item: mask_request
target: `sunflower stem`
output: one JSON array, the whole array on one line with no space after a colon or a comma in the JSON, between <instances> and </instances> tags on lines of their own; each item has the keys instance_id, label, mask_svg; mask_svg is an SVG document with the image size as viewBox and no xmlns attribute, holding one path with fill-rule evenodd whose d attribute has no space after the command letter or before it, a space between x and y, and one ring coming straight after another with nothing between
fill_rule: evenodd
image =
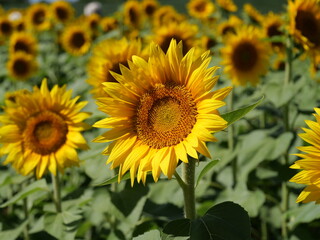
<instances>
[{"instance_id":1,"label":"sunflower stem","mask_svg":"<svg viewBox=\"0 0 320 240\"><path fill-rule=\"evenodd\" d=\"M183 182L184 186L183 184L179 183L182 188L184 196L185 208L185 217L192 220L196 218L195 203L195 159L189 158L189 162L187 163L183 163L182 168L182 179L179 179Z\"/></svg>"},{"instance_id":2,"label":"sunflower stem","mask_svg":"<svg viewBox=\"0 0 320 240\"><path fill-rule=\"evenodd\" d=\"M54 190L53 193L53 200L56 207L56 210L58 213L62 212L61 200L61 196L60 181L59 171L57 171L56 174L57 175L51 174Z\"/></svg>"},{"instance_id":3,"label":"sunflower stem","mask_svg":"<svg viewBox=\"0 0 320 240\"><path fill-rule=\"evenodd\" d=\"M27 222L29 218L28 205L28 201L27 197L23 199L23 207L25 218L25 219ZM29 231L29 226L27 223L23 230L23 235L25 240L30 240ZM26 184L23 184L23 187L26 187Z\"/></svg>"},{"instance_id":4,"label":"sunflower stem","mask_svg":"<svg viewBox=\"0 0 320 240\"><path fill-rule=\"evenodd\" d=\"M231 124L228 128L228 144L229 152L232 153L234 149L234 126L232 125ZM232 160L232 170L233 184L233 188L236 184L237 180L237 159L235 156ZM234 91L231 91L229 99L228 110L229 111L233 111L234 93Z\"/></svg>"}]
</instances>

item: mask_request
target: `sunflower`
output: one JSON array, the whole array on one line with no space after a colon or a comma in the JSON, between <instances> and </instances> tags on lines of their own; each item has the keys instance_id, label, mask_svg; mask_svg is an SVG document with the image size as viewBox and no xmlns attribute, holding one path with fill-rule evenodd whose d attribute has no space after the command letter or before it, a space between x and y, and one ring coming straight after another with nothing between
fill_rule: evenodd
<instances>
[{"instance_id":1,"label":"sunflower","mask_svg":"<svg viewBox=\"0 0 320 240\"><path fill-rule=\"evenodd\" d=\"M14 31L14 27L11 21L5 16L0 16L0 38L4 38L5 39L9 37L13 32Z\"/></svg>"},{"instance_id":2,"label":"sunflower","mask_svg":"<svg viewBox=\"0 0 320 240\"><path fill-rule=\"evenodd\" d=\"M61 36L61 40L62 46L65 50L66 51L72 55L76 56L80 56L83 55L88 52L89 49L91 45L91 36L88 30L82 26L73 24L66 27L64 29Z\"/></svg>"},{"instance_id":3,"label":"sunflower","mask_svg":"<svg viewBox=\"0 0 320 240\"><path fill-rule=\"evenodd\" d=\"M222 57L223 58L222 65L225 65L224 71L229 74L232 79L233 85L244 85L248 82L254 85L258 83L260 75L262 75L266 73L268 69L269 55L269 45L261 40L261 33L255 28L251 26L245 26L237 29L235 35L229 35L228 39L226 40L225 47L221 49Z\"/></svg>"},{"instance_id":4,"label":"sunflower","mask_svg":"<svg viewBox=\"0 0 320 240\"><path fill-rule=\"evenodd\" d=\"M277 36L281 36L285 33L282 32L282 27L284 26L284 22L281 17L282 16L272 13L274 12L269 12L265 18L264 16L263 25L264 31L264 35L269 38L271 38ZM273 42L271 43L273 50L275 50L276 52L283 51L284 51L284 43L280 42Z\"/></svg>"},{"instance_id":5,"label":"sunflower","mask_svg":"<svg viewBox=\"0 0 320 240\"><path fill-rule=\"evenodd\" d=\"M9 44L9 50L10 54L13 54L20 51L24 52L31 55L35 56L37 52L37 41L33 35L29 33L25 32L16 32L10 37Z\"/></svg>"},{"instance_id":6,"label":"sunflower","mask_svg":"<svg viewBox=\"0 0 320 240\"><path fill-rule=\"evenodd\" d=\"M33 29L38 31L42 31L50 29L51 25L50 20L50 13L48 5L43 3L37 3L32 5L27 9L26 16L26 20L28 27L28 28Z\"/></svg>"},{"instance_id":7,"label":"sunflower","mask_svg":"<svg viewBox=\"0 0 320 240\"><path fill-rule=\"evenodd\" d=\"M67 23L68 22L74 18L74 9L71 5L71 4L66 1L59 0L54 2L50 5L50 10L51 8L52 15L55 21L63 23Z\"/></svg>"},{"instance_id":8,"label":"sunflower","mask_svg":"<svg viewBox=\"0 0 320 240\"><path fill-rule=\"evenodd\" d=\"M235 34L237 28L243 24L243 20L234 15L231 15L228 19L228 20L222 22L218 25L217 30L217 35L222 37L223 38L229 34Z\"/></svg>"},{"instance_id":9,"label":"sunflower","mask_svg":"<svg viewBox=\"0 0 320 240\"><path fill-rule=\"evenodd\" d=\"M245 13L246 13L250 20L252 22L256 24L261 24L264 19L263 15L252 5L248 3L247 3L243 5L243 9Z\"/></svg>"},{"instance_id":10,"label":"sunflower","mask_svg":"<svg viewBox=\"0 0 320 240\"><path fill-rule=\"evenodd\" d=\"M0 155L8 155L4 164L11 164L21 175L27 175L33 172L37 178L41 178L47 169L55 175L58 171L62 173L66 167L75 166L79 165L79 160L77 154L76 149L87 149L88 147L80 132L89 127L82 121L89 117L89 113L79 111L87 104L83 102L76 103L80 96L71 99L71 90L66 91L66 86L61 87L55 86L50 92L47 86L47 81L43 79L40 89L36 86L31 94L16 94L15 99L16 105L12 106L7 105L4 109L5 113L1 116L0 121L2 125L0 128L0 141L3 145L0 149Z\"/></svg>"},{"instance_id":11,"label":"sunflower","mask_svg":"<svg viewBox=\"0 0 320 240\"><path fill-rule=\"evenodd\" d=\"M35 58L31 55L21 51L18 52L11 55L7 63L7 69L10 76L15 79L24 81L28 79L34 75L38 68L38 66Z\"/></svg>"},{"instance_id":12,"label":"sunflower","mask_svg":"<svg viewBox=\"0 0 320 240\"><path fill-rule=\"evenodd\" d=\"M5 104L6 106L11 108L13 107L17 107L19 106L17 102L17 97L22 94L24 95L26 94L30 94L30 92L28 90L24 89L23 90L19 90L11 92L6 92L5 97Z\"/></svg>"},{"instance_id":13,"label":"sunflower","mask_svg":"<svg viewBox=\"0 0 320 240\"><path fill-rule=\"evenodd\" d=\"M237 7L232 0L216 0L217 5L218 5L223 9L228 12L235 12L239 9Z\"/></svg>"},{"instance_id":14,"label":"sunflower","mask_svg":"<svg viewBox=\"0 0 320 240\"><path fill-rule=\"evenodd\" d=\"M174 39L178 42L182 41L183 43L183 50L184 54L190 50L194 45L194 43L198 29L196 25L190 24L185 21L181 23L179 23L173 22L163 26L155 29L154 35L152 36L151 37L155 43L159 45L164 52L168 50L171 40L172 39Z\"/></svg>"},{"instance_id":15,"label":"sunflower","mask_svg":"<svg viewBox=\"0 0 320 240\"><path fill-rule=\"evenodd\" d=\"M155 0L143 0L141 4L142 6L142 10L146 16L151 17L152 17L154 13L155 13L159 6L159 3Z\"/></svg>"},{"instance_id":16,"label":"sunflower","mask_svg":"<svg viewBox=\"0 0 320 240\"><path fill-rule=\"evenodd\" d=\"M118 26L119 24L117 19L113 17L105 17L101 19L100 24L101 28L103 32L108 32L118 28Z\"/></svg>"},{"instance_id":17,"label":"sunflower","mask_svg":"<svg viewBox=\"0 0 320 240\"><path fill-rule=\"evenodd\" d=\"M109 155L107 163L112 163L111 168L119 167L119 181L126 172L130 171L132 185L136 176L138 181L145 183L147 173L152 172L154 181L158 180L162 171L169 179L173 175L179 161L188 162L188 155L198 160L198 152L209 158L210 154L204 142L218 140L210 134L225 129L227 123L219 114L216 109L226 104L222 101L232 89L229 87L211 92L212 88L218 80L218 76L212 77L218 67L207 68L211 60L207 51L201 57L195 58L193 49L183 56L181 43L177 44L173 39L166 54L154 43L150 43L150 56L147 62L139 57L135 57L129 63L129 68L121 66L121 74L112 74L118 82L112 82L104 83L106 92L111 97L101 98L98 102L100 110L106 113L111 117L95 122L94 127L111 129L95 139L95 142L113 142L104 150L103 154Z\"/></svg>"},{"instance_id":18,"label":"sunflower","mask_svg":"<svg viewBox=\"0 0 320 240\"><path fill-rule=\"evenodd\" d=\"M87 68L87 72L89 77L87 81L89 84L93 86L93 90L91 91L96 98L106 96L106 92L102 89L105 87L101 83L108 82L117 82L117 81L110 72L120 73L120 68L119 64L126 66L128 66L127 60L132 60L132 55L143 56L141 49L141 41L137 40L128 41L126 38L122 38L121 40L107 39L97 44L93 50L93 55L90 59Z\"/></svg>"},{"instance_id":19,"label":"sunflower","mask_svg":"<svg viewBox=\"0 0 320 240\"><path fill-rule=\"evenodd\" d=\"M153 16L153 26L157 28L174 22L177 23L183 22L185 19L185 17L177 12L176 11L172 6L166 5L167 6L163 6L157 9Z\"/></svg>"},{"instance_id":20,"label":"sunflower","mask_svg":"<svg viewBox=\"0 0 320 240\"><path fill-rule=\"evenodd\" d=\"M299 43L301 43L306 50L312 49L315 50L320 50L320 8L319 4L317 0L297 0L293 2L289 1L288 9L290 17L290 31L291 33Z\"/></svg>"},{"instance_id":21,"label":"sunflower","mask_svg":"<svg viewBox=\"0 0 320 240\"><path fill-rule=\"evenodd\" d=\"M295 182L295 183L308 185L300 194L295 202L300 202L307 203L312 201L316 201L316 203L320 203L320 185L319 181L320 177L320 170L319 166L320 160L320 144L319 146L320 138L320 109L315 107L315 115L316 121L306 120L306 123L310 129L306 128L302 128L305 132L298 135L306 142L310 144L309 146L303 146L298 148L302 153L294 154L302 159L296 161L290 168L303 170L290 179L290 182Z\"/></svg>"},{"instance_id":22,"label":"sunflower","mask_svg":"<svg viewBox=\"0 0 320 240\"><path fill-rule=\"evenodd\" d=\"M135 28L139 28L142 23L142 11L140 2L139 2L135 0L130 0L126 2L125 1L124 8L124 13L123 11L124 17L124 22L128 27Z\"/></svg>"},{"instance_id":23,"label":"sunflower","mask_svg":"<svg viewBox=\"0 0 320 240\"><path fill-rule=\"evenodd\" d=\"M190 0L187 5L188 13L189 11L190 16L192 16L199 19L205 19L207 18L214 12L215 8L214 4L210 1L212 0Z\"/></svg>"}]
</instances>

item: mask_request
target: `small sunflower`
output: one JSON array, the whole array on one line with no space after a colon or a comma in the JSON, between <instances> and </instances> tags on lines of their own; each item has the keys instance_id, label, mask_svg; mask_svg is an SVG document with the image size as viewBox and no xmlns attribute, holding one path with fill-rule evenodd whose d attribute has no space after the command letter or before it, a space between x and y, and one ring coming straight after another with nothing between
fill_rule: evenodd
<instances>
[{"instance_id":1,"label":"small sunflower","mask_svg":"<svg viewBox=\"0 0 320 240\"><path fill-rule=\"evenodd\" d=\"M250 21L256 24L261 24L264 18L262 14L252 5L249 3L247 3L243 5L243 9L244 11L250 19Z\"/></svg>"},{"instance_id":2,"label":"small sunflower","mask_svg":"<svg viewBox=\"0 0 320 240\"><path fill-rule=\"evenodd\" d=\"M188 13L189 11L190 16L192 16L199 19L205 19L207 18L214 12L215 8L214 4L210 1L212 0L190 0L187 5Z\"/></svg>"},{"instance_id":3,"label":"small sunflower","mask_svg":"<svg viewBox=\"0 0 320 240\"><path fill-rule=\"evenodd\" d=\"M238 17L234 15L231 15L228 19L227 21L224 21L219 24L217 28L217 35L223 38L227 36L227 35L231 33L231 34L235 34L236 30L239 26L243 25L243 20Z\"/></svg>"},{"instance_id":4,"label":"small sunflower","mask_svg":"<svg viewBox=\"0 0 320 240\"><path fill-rule=\"evenodd\" d=\"M12 34L14 30L14 26L10 20L5 16L0 16L0 38L2 38L6 39Z\"/></svg>"},{"instance_id":5,"label":"small sunflower","mask_svg":"<svg viewBox=\"0 0 320 240\"><path fill-rule=\"evenodd\" d=\"M177 12L172 6L167 5L159 8L157 10L154 14L153 17L153 26L157 28L174 22L176 23L180 23L184 21L185 19L185 17Z\"/></svg>"},{"instance_id":6,"label":"small sunflower","mask_svg":"<svg viewBox=\"0 0 320 240\"><path fill-rule=\"evenodd\" d=\"M68 22L74 18L74 9L71 4L66 1L60 0L53 2L50 6L50 7L52 14L53 17L55 21L63 23L67 23Z\"/></svg>"},{"instance_id":7,"label":"small sunflower","mask_svg":"<svg viewBox=\"0 0 320 240\"><path fill-rule=\"evenodd\" d=\"M31 55L35 56L37 52L37 41L33 35L29 33L25 32L16 32L10 37L9 44L9 50L10 54L13 54L20 51L24 52Z\"/></svg>"},{"instance_id":8,"label":"small sunflower","mask_svg":"<svg viewBox=\"0 0 320 240\"><path fill-rule=\"evenodd\" d=\"M233 0L216 0L217 5L221 7L223 9L228 12L236 12L238 9L236 5L234 4Z\"/></svg>"},{"instance_id":9,"label":"small sunflower","mask_svg":"<svg viewBox=\"0 0 320 240\"><path fill-rule=\"evenodd\" d=\"M179 23L173 22L163 26L155 29L154 35L152 37L153 41L160 46L163 51L165 52L168 50L171 40L174 39L178 42L182 41L183 43L183 50L184 54L190 50L194 45L194 43L198 29L196 25L190 24L185 21L181 23Z\"/></svg>"},{"instance_id":10,"label":"small sunflower","mask_svg":"<svg viewBox=\"0 0 320 240\"><path fill-rule=\"evenodd\" d=\"M104 83L106 92L110 97L102 98L98 100L100 110L106 113L111 117L95 122L94 127L111 129L95 139L96 142L112 142L102 153L110 156L106 162L111 164L112 169L119 167L119 181L126 172L130 170L131 182L132 186L135 178L145 183L147 174L151 171L154 181L158 180L162 171L169 179L173 176L179 160L188 163L188 155L198 160L198 152L207 157L211 157L205 142L218 140L211 134L227 127L227 122L221 118L217 109L226 104L222 101L232 89L229 87L211 92L212 88L218 80L218 76L212 77L218 67L207 68L210 62L209 52L204 53L200 58L195 58L193 49L183 56L181 43L177 44L173 39L166 54L154 43L150 43L150 56L147 62L139 57L134 57L129 63L129 68L121 66L121 74L112 74L118 82L112 82Z\"/></svg>"},{"instance_id":11,"label":"small sunflower","mask_svg":"<svg viewBox=\"0 0 320 240\"><path fill-rule=\"evenodd\" d=\"M290 17L290 31L298 42L301 43L306 50L312 49L315 50L320 50L320 8L318 0L296 0L294 1L289 1L288 9Z\"/></svg>"},{"instance_id":12,"label":"small sunflower","mask_svg":"<svg viewBox=\"0 0 320 240\"><path fill-rule=\"evenodd\" d=\"M5 102L4 100L6 107L10 107L10 108L14 107L18 107L19 106L17 102L17 97L22 94L24 95L25 94L30 94L30 92L28 90L24 89L23 90L19 90L11 92L6 92L5 97Z\"/></svg>"},{"instance_id":13,"label":"small sunflower","mask_svg":"<svg viewBox=\"0 0 320 240\"><path fill-rule=\"evenodd\" d=\"M130 0L124 3L124 23L129 27L135 28L139 28L142 23L142 12L143 14L140 2L136 0Z\"/></svg>"},{"instance_id":14,"label":"small sunflower","mask_svg":"<svg viewBox=\"0 0 320 240\"><path fill-rule=\"evenodd\" d=\"M37 3L32 5L27 9L26 16L26 20L28 27L29 28L34 30L39 31L49 30L51 26L50 17L50 13L48 5L43 3Z\"/></svg>"},{"instance_id":15,"label":"small sunflower","mask_svg":"<svg viewBox=\"0 0 320 240\"><path fill-rule=\"evenodd\" d=\"M66 51L72 55L76 56L80 56L83 55L88 52L89 49L91 45L91 37L90 33L87 29L80 25L76 25L74 24L66 27L64 29L61 36L61 41L62 45L65 50Z\"/></svg>"},{"instance_id":16,"label":"small sunflower","mask_svg":"<svg viewBox=\"0 0 320 240\"><path fill-rule=\"evenodd\" d=\"M122 38L121 40L107 39L97 44L93 50L93 56L90 58L87 69L88 75L89 77L87 81L93 88L92 92L95 98L106 96L106 92L102 89L105 87L101 83L108 82L117 82L117 81L110 72L120 73L120 68L119 64L126 66L128 66L128 60L132 60L132 55L143 56L141 48L141 41L137 40L128 41L126 38Z\"/></svg>"},{"instance_id":17,"label":"small sunflower","mask_svg":"<svg viewBox=\"0 0 320 240\"><path fill-rule=\"evenodd\" d=\"M4 113L0 119L2 125L0 128L0 142L3 144L0 149L0 155L8 155L4 164L11 164L21 175L27 175L33 172L37 178L41 178L47 169L55 175L58 171L63 173L64 169L71 166L79 166L79 160L75 149L87 149L88 147L85 140L80 132L84 130L89 126L82 121L89 117L89 113L79 111L87 104L83 102L76 103L80 96L71 99L71 90L66 92L66 86L61 87L55 86L50 92L47 86L47 81L43 80L40 88L34 87L33 93L21 94L15 94L15 105L8 105L4 107Z\"/></svg>"},{"instance_id":18,"label":"small sunflower","mask_svg":"<svg viewBox=\"0 0 320 240\"><path fill-rule=\"evenodd\" d=\"M35 58L31 55L21 51L18 52L13 54L11 54L9 59L7 63L7 69L10 76L15 79L23 81L28 79L33 76L36 72L38 68L38 65Z\"/></svg>"},{"instance_id":19,"label":"small sunflower","mask_svg":"<svg viewBox=\"0 0 320 240\"><path fill-rule=\"evenodd\" d=\"M306 120L306 123L310 129L306 128L302 128L305 132L298 135L306 142L310 144L309 146L303 146L298 148L302 153L294 154L302 159L296 161L290 168L303 170L290 179L290 182L294 182L300 184L304 184L308 186L301 192L296 201L306 203L314 201L318 204L320 201L320 182L319 184L320 176L320 144L319 146L320 138L320 109L315 107L315 115L316 121Z\"/></svg>"},{"instance_id":20,"label":"small sunflower","mask_svg":"<svg viewBox=\"0 0 320 240\"><path fill-rule=\"evenodd\" d=\"M143 0L141 4L142 6L142 10L146 16L151 17L152 17L158 8L159 7L159 3L155 0Z\"/></svg>"},{"instance_id":21,"label":"small sunflower","mask_svg":"<svg viewBox=\"0 0 320 240\"><path fill-rule=\"evenodd\" d=\"M269 12L266 17L264 17L263 23L264 33L265 31L264 35L269 38L277 36L281 36L285 33L282 32L283 25L284 27L284 22L281 17L282 16L272 13L274 12ZM282 51L284 51L284 43L280 42L272 42L271 44L273 49L277 52Z\"/></svg>"},{"instance_id":22,"label":"small sunflower","mask_svg":"<svg viewBox=\"0 0 320 240\"><path fill-rule=\"evenodd\" d=\"M258 82L260 76L266 73L268 69L269 55L269 45L261 40L261 33L255 28L251 26L247 26L236 29L236 34L229 36L225 43L225 47L221 51L223 60L221 65L224 65L224 71L229 74L231 78L234 85L245 85L248 81L255 86Z\"/></svg>"},{"instance_id":23,"label":"small sunflower","mask_svg":"<svg viewBox=\"0 0 320 240\"><path fill-rule=\"evenodd\" d=\"M108 32L118 28L119 23L117 19L113 17L105 17L101 19L100 24L101 28L103 32Z\"/></svg>"}]
</instances>

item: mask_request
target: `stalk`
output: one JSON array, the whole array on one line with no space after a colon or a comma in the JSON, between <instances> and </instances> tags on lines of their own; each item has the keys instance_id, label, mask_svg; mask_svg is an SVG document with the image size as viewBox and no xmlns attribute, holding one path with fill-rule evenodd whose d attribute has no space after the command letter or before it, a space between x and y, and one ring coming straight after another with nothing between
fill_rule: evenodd
<instances>
[{"instance_id":1,"label":"stalk","mask_svg":"<svg viewBox=\"0 0 320 240\"><path fill-rule=\"evenodd\" d=\"M229 151L230 153L234 151L234 125L231 124L228 128L228 145ZM233 185L234 186L236 185L237 181L237 159L238 158L234 157L231 162L232 166ZM231 91L229 99L228 107L228 111L232 111L233 109L234 95L234 91Z\"/></svg>"},{"instance_id":2,"label":"stalk","mask_svg":"<svg viewBox=\"0 0 320 240\"><path fill-rule=\"evenodd\" d=\"M60 178L58 170L56 174L57 175L51 174L54 189L53 194L53 200L56 207L56 211L59 213L62 212L61 199L60 179Z\"/></svg>"}]
</instances>

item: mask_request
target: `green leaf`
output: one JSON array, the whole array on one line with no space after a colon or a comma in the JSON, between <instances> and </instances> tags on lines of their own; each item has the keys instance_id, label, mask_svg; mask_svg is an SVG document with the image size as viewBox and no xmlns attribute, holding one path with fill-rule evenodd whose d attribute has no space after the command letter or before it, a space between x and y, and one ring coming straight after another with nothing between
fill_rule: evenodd
<instances>
[{"instance_id":1,"label":"green leaf","mask_svg":"<svg viewBox=\"0 0 320 240\"><path fill-rule=\"evenodd\" d=\"M243 117L249 112L259 105L260 104L261 104L264 98L264 96L263 95L260 99L253 104L249 105L249 106L232 111L221 115L222 118L228 122L228 126L232 124Z\"/></svg>"},{"instance_id":2,"label":"green leaf","mask_svg":"<svg viewBox=\"0 0 320 240\"><path fill-rule=\"evenodd\" d=\"M217 160L213 160L209 162L208 163L202 170L197 178L196 185L197 187L199 183L203 176L211 169L219 162L218 158Z\"/></svg>"},{"instance_id":3,"label":"green leaf","mask_svg":"<svg viewBox=\"0 0 320 240\"><path fill-rule=\"evenodd\" d=\"M246 211L239 205L232 202L224 202L219 204L218 204L208 210L206 214L202 217L192 222L191 227L190 236L190 240L206 239L209 240L222 240L226 239L231 240L247 240L251 239L251 235L250 230L251 226L249 217Z\"/></svg>"},{"instance_id":4,"label":"green leaf","mask_svg":"<svg viewBox=\"0 0 320 240\"><path fill-rule=\"evenodd\" d=\"M189 236L190 234L191 221L190 219L182 218L184 219L179 219L171 221L165 225L164 229L163 230L164 233L176 236Z\"/></svg>"},{"instance_id":5,"label":"green leaf","mask_svg":"<svg viewBox=\"0 0 320 240\"><path fill-rule=\"evenodd\" d=\"M301 205L298 207L291 210L287 213L288 215L288 219L290 219L289 225L290 229L294 229L298 224L303 223L309 223L315 220L320 218L320 206L312 202L310 203L309 203Z\"/></svg>"},{"instance_id":6,"label":"green leaf","mask_svg":"<svg viewBox=\"0 0 320 240\"><path fill-rule=\"evenodd\" d=\"M160 232L157 230L152 230L150 231L149 231L143 234L133 238L133 240L159 240L161 239Z\"/></svg>"},{"instance_id":7,"label":"green leaf","mask_svg":"<svg viewBox=\"0 0 320 240\"><path fill-rule=\"evenodd\" d=\"M29 221L26 221L24 222L18 227L16 229L3 231L0 232L0 239L10 240L14 240L18 238L18 237L21 233L28 222Z\"/></svg>"},{"instance_id":8,"label":"green leaf","mask_svg":"<svg viewBox=\"0 0 320 240\"><path fill-rule=\"evenodd\" d=\"M118 182L118 175L115 176L103 182L98 184L94 184L93 186L101 186L110 185L110 184ZM130 179L130 174L128 171L126 174L122 176L121 180L123 181L124 180Z\"/></svg>"},{"instance_id":9,"label":"green leaf","mask_svg":"<svg viewBox=\"0 0 320 240\"><path fill-rule=\"evenodd\" d=\"M38 191L49 191L48 187L46 183L45 179L41 179L32 183L24 189L14 196L9 200L1 205L0 208L2 208L10 205L15 203L20 200L21 200L34 193Z\"/></svg>"}]
</instances>

